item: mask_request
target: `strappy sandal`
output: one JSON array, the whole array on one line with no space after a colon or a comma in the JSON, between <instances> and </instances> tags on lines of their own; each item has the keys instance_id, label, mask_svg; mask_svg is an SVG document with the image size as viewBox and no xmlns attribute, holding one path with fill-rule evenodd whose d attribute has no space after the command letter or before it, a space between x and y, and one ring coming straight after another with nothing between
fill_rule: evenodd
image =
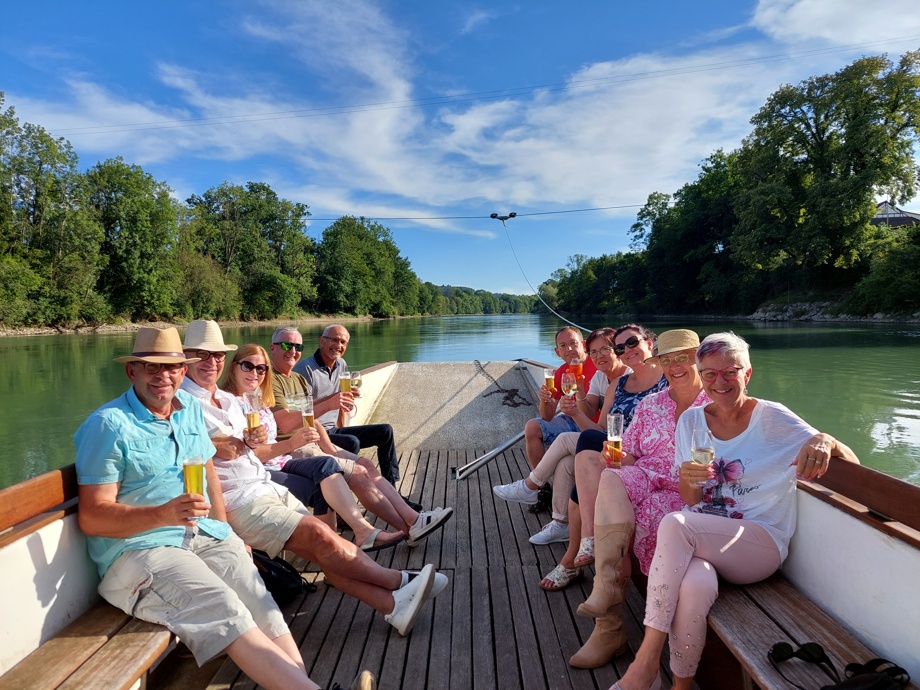
<instances>
[{"instance_id":1,"label":"strappy sandal","mask_svg":"<svg viewBox=\"0 0 920 690\"><path fill-rule=\"evenodd\" d=\"M581 539L579 551L574 560L575 567L582 567L591 565L595 562L594 543L594 536L590 537L584 537Z\"/></svg>"},{"instance_id":2,"label":"strappy sandal","mask_svg":"<svg viewBox=\"0 0 920 690\"><path fill-rule=\"evenodd\" d=\"M582 572L581 568L567 568L560 563L549 573L542 579L539 585L543 590L550 591L559 591L566 588L581 576Z\"/></svg>"}]
</instances>

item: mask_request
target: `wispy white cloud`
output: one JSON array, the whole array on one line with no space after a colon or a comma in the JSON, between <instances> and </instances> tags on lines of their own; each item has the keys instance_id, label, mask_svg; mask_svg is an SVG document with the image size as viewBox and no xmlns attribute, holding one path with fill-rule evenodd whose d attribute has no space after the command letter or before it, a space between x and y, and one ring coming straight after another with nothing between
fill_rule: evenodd
<instances>
[{"instance_id":1,"label":"wispy white cloud","mask_svg":"<svg viewBox=\"0 0 920 690\"><path fill-rule=\"evenodd\" d=\"M208 161L263 161L272 184L324 213L360 213L380 217L456 214L456 208L491 206L543 209L642 203L651 191L671 192L696 176L698 162L718 148L734 149L751 129L748 120L778 85L838 67L847 57L837 54L802 61L756 62L797 41L807 46L865 41L891 34L890 11L880 13L853 0L760 0L750 25L762 34L755 42L701 44L677 53L638 53L621 59L590 63L568 76L567 88L500 100L457 103L431 109L407 104L420 89L408 32L385 15L380 4L358 0L286 2L266 0L238 22L239 41L260 42L288 57L286 84L255 73L217 74L196 66L161 62L154 75L171 93L162 103L139 99L127 91L103 86L84 75L69 81L69 98L62 102L15 97L17 108L50 129L244 115L244 123L154 128L70 137L78 149L102 157L115 154L142 165L190 157ZM281 113L314 109L332 102L343 106L378 103L349 114L288 116ZM887 3L904 11L898 18L898 33L920 33L920 18L901 0ZM419 222L418 226L431 232L490 235L446 222ZM482 10L466 17L463 30L473 30L493 17ZM322 94L297 89L298 73L321 84Z\"/></svg>"},{"instance_id":2,"label":"wispy white cloud","mask_svg":"<svg viewBox=\"0 0 920 690\"><path fill-rule=\"evenodd\" d=\"M465 19L460 32L463 35L471 33L480 26L490 22L499 16L498 13L484 10L476 10L468 15Z\"/></svg>"}]
</instances>

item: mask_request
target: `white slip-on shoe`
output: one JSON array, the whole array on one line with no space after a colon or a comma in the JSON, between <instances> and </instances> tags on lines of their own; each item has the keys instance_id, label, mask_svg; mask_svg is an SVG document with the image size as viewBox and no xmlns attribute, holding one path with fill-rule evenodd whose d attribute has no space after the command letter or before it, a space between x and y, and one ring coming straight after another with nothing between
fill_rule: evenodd
<instances>
[{"instance_id":1,"label":"white slip-on shoe","mask_svg":"<svg viewBox=\"0 0 920 690\"><path fill-rule=\"evenodd\" d=\"M432 565L428 564L420 571L418 576L410 579L406 585L392 592L394 599L394 607L392 612L384 616L385 620L391 625L403 636L407 635L412 629L423 604L430 598L435 572Z\"/></svg>"},{"instance_id":2,"label":"white slip-on shoe","mask_svg":"<svg viewBox=\"0 0 920 690\"><path fill-rule=\"evenodd\" d=\"M448 579L446 575L436 571L434 577L431 592L429 598L434 599L444 590L448 583ZM419 575L420 571L407 570L406 572L410 581Z\"/></svg>"},{"instance_id":3,"label":"white slip-on shoe","mask_svg":"<svg viewBox=\"0 0 920 690\"><path fill-rule=\"evenodd\" d=\"M493 491L496 496L510 502L515 502L530 505L536 504L538 500L539 490L527 487L524 478L510 484L493 486Z\"/></svg>"},{"instance_id":4,"label":"white slip-on shoe","mask_svg":"<svg viewBox=\"0 0 920 690\"><path fill-rule=\"evenodd\" d=\"M550 520L540 531L529 538L529 542L536 545L546 545L558 542L564 542L569 540L569 525L566 523L562 523L555 520Z\"/></svg>"},{"instance_id":5,"label":"white slip-on shoe","mask_svg":"<svg viewBox=\"0 0 920 690\"><path fill-rule=\"evenodd\" d=\"M453 514L453 508L442 508L438 507L430 511L425 511L421 512L414 525L410 526L407 544L410 546L414 546L438 529L442 527Z\"/></svg>"}]
</instances>

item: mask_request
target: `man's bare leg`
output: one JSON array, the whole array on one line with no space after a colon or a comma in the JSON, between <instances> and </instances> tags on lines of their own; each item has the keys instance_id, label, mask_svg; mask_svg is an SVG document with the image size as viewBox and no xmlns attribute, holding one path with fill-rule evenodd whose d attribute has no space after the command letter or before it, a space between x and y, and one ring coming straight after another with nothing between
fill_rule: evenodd
<instances>
[{"instance_id":1,"label":"man's bare leg","mask_svg":"<svg viewBox=\"0 0 920 690\"><path fill-rule=\"evenodd\" d=\"M329 505L352 529L355 535L355 544L362 545L376 529L363 517L356 504L352 493L342 474L336 473L320 481L320 487L324 497ZM381 532L376 539L381 543L401 539L402 532Z\"/></svg>"},{"instance_id":2,"label":"man's bare leg","mask_svg":"<svg viewBox=\"0 0 920 690\"><path fill-rule=\"evenodd\" d=\"M530 419L525 425L525 447L528 460L532 470L535 469L542 459L546 449L543 439L543 430L539 423L536 419Z\"/></svg>"},{"instance_id":3,"label":"man's bare leg","mask_svg":"<svg viewBox=\"0 0 920 690\"><path fill-rule=\"evenodd\" d=\"M230 657L253 681L269 690L320 690L320 686L309 679L306 673L303 661L290 635L281 636L290 638L290 643L280 638L271 641L259 628L251 628L231 643L225 650Z\"/></svg>"}]
</instances>

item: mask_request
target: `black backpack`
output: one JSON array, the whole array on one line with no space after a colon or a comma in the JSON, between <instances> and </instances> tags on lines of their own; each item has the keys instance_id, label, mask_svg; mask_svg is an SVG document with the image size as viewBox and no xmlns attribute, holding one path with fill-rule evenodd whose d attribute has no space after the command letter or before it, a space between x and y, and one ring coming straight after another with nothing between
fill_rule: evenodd
<instances>
[{"instance_id":1,"label":"black backpack","mask_svg":"<svg viewBox=\"0 0 920 690\"><path fill-rule=\"evenodd\" d=\"M316 585L307 582L295 568L281 557L270 558L264 551L252 550L253 561L267 589L275 600L279 607L283 607L301 594L316 591Z\"/></svg>"}]
</instances>

